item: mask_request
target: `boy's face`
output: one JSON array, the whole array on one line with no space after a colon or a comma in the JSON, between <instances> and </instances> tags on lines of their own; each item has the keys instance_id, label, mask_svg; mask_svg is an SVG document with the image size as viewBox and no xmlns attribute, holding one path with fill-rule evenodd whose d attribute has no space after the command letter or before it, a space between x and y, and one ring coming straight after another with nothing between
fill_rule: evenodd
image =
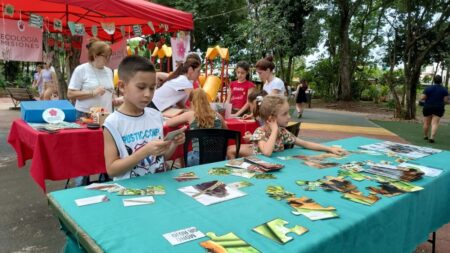
<instances>
[{"instance_id":1,"label":"boy's face","mask_svg":"<svg viewBox=\"0 0 450 253\"><path fill-rule=\"evenodd\" d=\"M288 124L290 120L289 108L289 104L286 102L278 110L276 118L278 126L282 127L286 127Z\"/></svg>"},{"instance_id":2,"label":"boy's face","mask_svg":"<svg viewBox=\"0 0 450 253\"><path fill-rule=\"evenodd\" d=\"M128 83L123 83L123 88L124 100L125 102L135 106L135 107L143 110L150 102L152 99L155 91L156 85L156 76L155 72L148 72L138 71L129 81Z\"/></svg>"}]
</instances>

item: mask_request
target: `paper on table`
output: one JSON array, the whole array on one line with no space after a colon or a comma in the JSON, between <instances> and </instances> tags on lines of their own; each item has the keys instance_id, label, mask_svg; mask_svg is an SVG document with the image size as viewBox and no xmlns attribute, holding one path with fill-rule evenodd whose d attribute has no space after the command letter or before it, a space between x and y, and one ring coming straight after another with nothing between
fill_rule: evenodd
<instances>
[{"instance_id":1,"label":"paper on table","mask_svg":"<svg viewBox=\"0 0 450 253\"><path fill-rule=\"evenodd\" d=\"M93 204L109 201L109 200L106 195L99 195L95 196L85 198L77 199L76 198L75 203L78 205L76 206L81 206Z\"/></svg>"},{"instance_id":2,"label":"paper on table","mask_svg":"<svg viewBox=\"0 0 450 253\"><path fill-rule=\"evenodd\" d=\"M202 204L207 206L213 204L225 201L236 198L241 197L246 195L247 194L237 189L227 186L226 185L227 195L223 197L217 197L206 194L201 194L193 198ZM186 186L188 187L179 188L178 190L192 197L200 192L200 191L196 189L192 186Z\"/></svg>"},{"instance_id":3,"label":"paper on table","mask_svg":"<svg viewBox=\"0 0 450 253\"><path fill-rule=\"evenodd\" d=\"M177 245L186 242L194 240L205 237L205 235L195 227L190 227L188 228L187 228L164 234L163 233L163 237L167 240L173 245Z\"/></svg>"},{"instance_id":4,"label":"paper on table","mask_svg":"<svg viewBox=\"0 0 450 253\"><path fill-rule=\"evenodd\" d=\"M425 166L408 163L402 163L398 165L398 167L407 168L413 168L418 169L424 173L426 175L424 176L434 177L439 176L442 172L442 170Z\"/></svg>"},{"instance_id":5,"label":"paper on table","mask_svg":"<svg viewBox=\"0 0 450 253\"><path fill-rule=\"evenodd\" d=\"M151 196L147 196L143 197L139 197L133 198L123 199L123 203L125 207L130 206L143 205L152 204L155 202L153 197Z\"/></svg>"}]
</instances>

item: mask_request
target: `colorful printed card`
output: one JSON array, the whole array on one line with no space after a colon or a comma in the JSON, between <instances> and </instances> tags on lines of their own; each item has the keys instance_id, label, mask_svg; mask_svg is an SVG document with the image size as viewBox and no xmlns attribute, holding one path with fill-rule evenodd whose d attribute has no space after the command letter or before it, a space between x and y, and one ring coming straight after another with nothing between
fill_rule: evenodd
<instances>
[{"instance_id":1,"label":"colorful printed card","mask_svg":"<svg viewBox=\"0 0 450 253\"><path fill-rule=\"evenodd\" d=\"M330 206L328 207L324 207L317 203L313 200L307 197L302 197L300 198L289 198L288 201L289 205L295 210L291 212L296 215L303 215L312 220L317 220L333 218L338 217L335 207Z\"/></svg>"},{"instance_id":2,"label":"colorful printed card","mask_svg":"<svg viewBox=\"0 0 450 253\"><path fill-rule=\"evenodd\" d=\"M208 253L261 253L259 251L243 240L238 237L233 233L231 232L227 234L221 236L217 236L214 232L209 232L205 234L212 240L205 241L200 243L201 246L206 249Z\"/></svg>"},{"instance_id":3,"label":"colorful printed card","mask_svg":"<svg viewBox=\"0 0 450 253\"><path fill-rule=\"evenodd\" d=\"M291 232L292 232L298 235L301 235L307 232L308 230L307 228L297 225L292 228L284 227L288 222L280 218L267 222L252 229L259 234L265 237L281 244L284 244L294 239L292 237L286 235Z\"/></svg>"}]
</instances>

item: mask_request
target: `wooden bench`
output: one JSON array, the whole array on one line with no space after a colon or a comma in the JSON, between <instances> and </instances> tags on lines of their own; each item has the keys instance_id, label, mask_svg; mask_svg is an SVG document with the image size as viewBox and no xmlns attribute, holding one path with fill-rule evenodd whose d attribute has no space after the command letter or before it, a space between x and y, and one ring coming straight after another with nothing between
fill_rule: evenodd
<instances>
[{"instance_id":1,"label":"wooden bench","mask_svg":"<svg viewBox=\"0 0 450 253\"><path fill-rule=\"evenodd\" d=\"M34 97L33 93L27 88L14 88L6 87L5 89L13 101L14 107L9 108L12 109L19 109L18 105L19 105L21 101L34 101L36 100Z\"/></svg>"}]
</instances>

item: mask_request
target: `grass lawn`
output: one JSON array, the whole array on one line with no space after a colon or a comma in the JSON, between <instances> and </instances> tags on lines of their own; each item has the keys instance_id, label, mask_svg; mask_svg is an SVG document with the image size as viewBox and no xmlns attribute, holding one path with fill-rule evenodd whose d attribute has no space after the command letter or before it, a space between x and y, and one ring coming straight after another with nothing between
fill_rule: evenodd
<instances>
[{"instance_id":1,"label":"grass lawn","mask_svg":"<svg viewBox=\"0 0 450 253\"><path fill-rule=\"evenodd\" d=\"M385 121L371 120L376 124L396 134L405 140L415 145L423 146L427 146L439 149L450 150L450 126L444 123L440 125L435 138L436 142L432 144L427 141L423 139L422 124L416 123L403 122Z\"/></svg>"}]
</instances>

